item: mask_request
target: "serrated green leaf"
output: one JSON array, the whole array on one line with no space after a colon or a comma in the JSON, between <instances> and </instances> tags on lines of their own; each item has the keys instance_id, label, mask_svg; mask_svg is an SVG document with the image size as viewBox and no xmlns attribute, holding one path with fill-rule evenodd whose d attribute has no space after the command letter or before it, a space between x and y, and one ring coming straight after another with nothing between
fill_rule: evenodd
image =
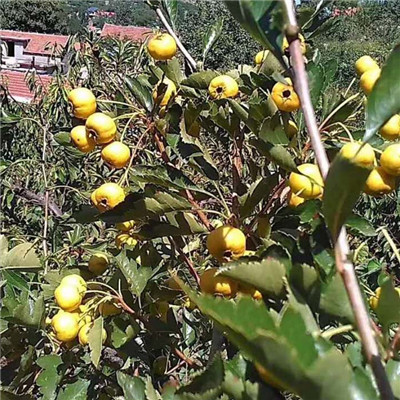
<instances>
[{"instance_id":1,"label":"serrated green leaf","mask_svg":"<svg viewBox=\"0 0 400 400\"><path fill-rule=\"evenodd\" d=\"M316 107L318 104L324 83L324 72L323 67L319 65L314 63L315 62L311 62L307 64L307 69L309 81L310 89L310 94L313 106Z\"/></svg>"},{"instance_id":2,"label":"serrated green leaf","mask_svg":"<svg viewBox=\"0 0 400 400\"><path fill-rule=\"evenodd\" d=\"M381 285L381 292L379 297L377 309L375 311L378 317L379 321L382 325L384 329L388 329L389 325L393 323L400 323L400 297L398 292L395 288L392 277L388 278L390 279L385 279Z\"/></svg>"},{"instance_id":3,"label":"serrated green leaf","mask_svg":"<svg viewBox=\"0 0 400 400\"><path fill-rule=\"evenodd\" d=\"M369 376L365 372L364 370L359 367L354 369L353 378L350 388L351 395L351 399L358 400L358 399L367 400L379 400L379 396Z\"/></svg>"},{"instance_id":4,"label":"serrated green leaf","mask_svg":"<svg viewBox=\"0 0 400 400\"><path fill-rule=\"evenodd\" d=\"M43 295L35 299L29 296L29 292L23 292L20 297L16 303L6 296L3 300L4 305L9 311L11 316L10 320L14 323L20 325L35 328L39 328L41 324L44 314L44 299Z\"/></svg>"},{"instance_id":5,"label":"serrated green leaf","mask_svg":"<svg viewBox=\"0 0 400 400\"><path fill-rule=\"evenodd\" d=\"M372 92L368 98L367 106L366 129L364 141L368 141L378 130L385 122L395 114L400 111L400 75L398 70L400 62L400 45L395 46L382 69L381 75L374 87Z\"/></svg>"},{"instance_id":6,"label":"serrated green leaf","mask_svg":"<svg viewBox=\"0 0 400 400\"><path fill-rule=\"evenodd\" d=\"M187 78L181 81L181 86L186 86L197 89L208 89L208 87L212 79L220 75L220 73L216 71L208 70L206 71L196 72L192 74Z\"/></svg>"},{"instance_id":7,"label":"serrated green leaf","mask_svg":"<svg viewBox=\"0 0 400 400\"><path fill-rule=\"evenodd\" d=\"M376 236L376 231L372 224L368 221L360 216L355 214L352 214L347 218L346 225L350 229L351 233L356 234L360 234L364 236L373 237L371 236Z\"/></svg>"},{"instance_id":8,"label":"serrated green leaf","mask_svg":"<svg viewBox=\"0 0 400 400\"><path fill-rule=\"evenodd\" d=\"M184 78L185 78L181 70L181 68L180 63L178 58L172 58L171 60L167 61L167 63L160 64L160 67L168 78L175 83L179 85Z\"/></svg>"},{"instance_id":9,"label":"serrated green leaf","mask_svg":"<svg viewBox=\"0 0 400 400\"><path fill-rule=\"evenodd\" d=\"M59 393L56 400L87 400L87 391L90 384L90 380L78 379L76 382L67 384Z\"/></svg>"},{"instance_id":10,"label":"serrated green leaf","mask_svg":"<svg viewBox=\"0 0 400 400\"><path fill-rule=\"evenodd\" d=\"M219 269L219 274L232 278L240 282L254 286L260 291L274 297L277 297L281 296L284 288L284 279L286 272L284 265L279 261L271 257L269 257L259 261L238 261L227 264Z\"/></svg>"},{"instance_id":11,"label":"serrated green leaf","mask_svg":"<svg viewBox=\"0 0 400 400\"><path fill-rule=\"evenodd\" d=\"M368 168L361 167L346 159L338 155L335 159L330 168L326 179L323 198L323 210L326 221L334 240L336 240L343 225L350 214L358 198L368 176L370 171Z\"/></svg>"},{"instance_id":12,"label":"serrated green leaf","mask_svg":"<svg viewBox=\"0 0 400 400\"><path fill-rule=\"evenodd\" d=\"M149 89L145 86L136 78L132 76L125 76L125 82L128 88L128 89L142 107L149 112L153 109L154 104L152 94Z\"/></svg>"},{"instance_id":13,"label":"serrated green leaf","mask_svg":"<svg viewBox=\"0 0 400 400\"><path fill-rule=\"evenodd\" d=\"M223 18L218 18L216 22L208 27L203 37L202 58L204 63L207 55L208 53L211 49L218 39L222 31L223 25Z\"/></svg>"},{"instance_id":14,"label":"serrated green leaf","mask_svg":"<svg viewBox=\"0 0 400 400\"><path fill-rule=\"evenodd\" d=\"M26 243L22 243L12 248L1 260L1 266L4 266L19 269L36 269L41 268L40 261L38 257L32 244L27 242Z\"/></svg>"},{"instance_id":15,"label":"serrated green leaf","mask_svg":"<svg viewBox=\"0 0 400 400\"><path fill-rule=\"evenodd\" d=\"M56 398L57 392L57 387L60 382L62 378L62 371L59 371L58 367L63 364L61 356L55 355L46 355L37 359L36 363L42 370L39 375L36 381L40 391L43 395L43 400L52 400Z\"/></svg>"},{"instance_id":16,"label":"serrated green leaf","mask_svg":"<svg viewBox=\"0 0 400 400\"><path fill-rule=\"evenodd\" d=\"M264 120L262 125L258 134L259 138L265 142L272 145L286 145L290 142L285 132L284 127L280 120L279 114L275 114L273 117L269 118L269 117Z\"/></svg>"},{"instance_id":17,"label":"serrated green leaf","mask_svg":"<svg viewBox=\"0 0 400 400\"><path fill-rule=\"evenodd\" d=\"M163 7L166 11L170 20L172 27L175 32L176 28L175 26L176 22L178 13L178 1L176 0L162 0L162 3Z\"/></svg>"},{"instance_id":18,"label":"serrated green leaf","mask_svg":"<svg viewBox=\"0 0 400 400\"><path fill-rule=\"evenodd\" d=\"M53 136L53 140L54 138L55 142L62 146L68 147L72 147L73 145L71 139L70 132L59 132L54 135Z\"/></svg>"},{"instance_id":19,"label":"serrated green leaf","mask_svg":"<svg viewBox=\"0 0 400 400\"><path fill-rule=\"evenodd\" d=\"M120 317L116 317L112 319L110 324L111 332L110 339L113 347L119 348L134 338L138 334L140 330L140 326L138 325L136 321L128 321Z\"/></svg>"},{"instance_id":20,"label":"serrated green leaf","mask_svg":"<svg viewBox=\"0 0 400 400\"><path fill-rule=\"evenodd\" d=\"M124 394L124 400L145 400L145 384L142 379L134 376L130 376L120 371L117 371L117 380L119 385L122 389Z\"/></svg>"},{"instance_id":21,"label":"serrated green leaf","mask_svg":"<svg viewBox=\"0 0 400 400\"><path fill-rule=\"evenodd\" d=\"M94 366L97 368L99 367L100 360L102 349L103 344L102 343L103 319L100 315L94 322L89 331L88 337L90 352L90 358Z\"/></svg>"}]
</instances>

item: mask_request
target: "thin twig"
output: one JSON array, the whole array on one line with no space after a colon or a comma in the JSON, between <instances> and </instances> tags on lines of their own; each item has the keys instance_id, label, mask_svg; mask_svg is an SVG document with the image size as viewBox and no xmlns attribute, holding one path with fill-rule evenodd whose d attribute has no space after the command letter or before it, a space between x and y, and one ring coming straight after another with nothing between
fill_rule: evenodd
<instances>
[{"instance_id":1,"label":"thin twig","mask_svg":"<svg viewBox=\"0 0 400 400\"><path fill-rule=\"evenodd\" d=\"M233 221L234 225L237 226L239 222L240 214L239 193L238 193L241 183L242 171L243 167L242 156L242 150L244 137L243 133L239 130L236 136L236 133L234 139L234 144L232 160L232 173L233 183L232 206L232 216L234 216Z\"/></svg>"},{"instance_id":2,"label":"thin twig","mask_svg":"<svg viewBox=\"0 0 400 400\"><path fill-rule=\"evenodd\" d=\"M49 208L49 196L47 176L46 169L46 161L47 139L47 127L42 127L43 131L43 137L42 160L42 165L41 163L44 186L44 213L43 234L43 238L42 245L43 243L44 265L44 273L46 274L48 271L48 230Z\"/></svg>"},{"instance_id":3,"label":"thin twig","mask_svg":"<svg viewBox=\"0 0 400 400\"><path fill-rule=\"evenodd\" d=\"M376 340L371 325L370 320L355 273L353 265L350 260L349 253L349 248L346 235L346 230L342 228L336 243L335 248L336 268L342 277L354 314L367 360L372 368L382 400L394 400L394 396L384 369L380 356ZM307 73L305 67L298 36L299 30L293 5L293 0L283 0L287 15L288 21L285 32L290 46L290 52L293 63L295 83L295 88L300 98L305 121L307 128L319 167L323 176L326 177L329 169L329 162L321 140L310 95Z\"/></svg>"},{"instance_id":4,"label":"thin twig","mask_svg":"<svg viewBox=\"0 0 400 400\"><path fill-rule=\"evenodd\" d=\"M193 70L196 71L197 69L196 61L195 61L183 45L175 33L165 17L161 9L160 8L156 8L156 13L167 30L170 35L174 38L178 47L182 53L188 61Z\"/></svg>"}]
</instances>

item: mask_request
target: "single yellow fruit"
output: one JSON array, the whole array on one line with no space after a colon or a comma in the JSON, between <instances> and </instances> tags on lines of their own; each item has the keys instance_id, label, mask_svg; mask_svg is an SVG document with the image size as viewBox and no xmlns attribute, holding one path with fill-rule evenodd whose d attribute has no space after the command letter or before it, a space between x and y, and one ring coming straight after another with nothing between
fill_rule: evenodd
<instances>
[{"instance_id":1,"label":"single yellow fruit","mask_svg":"<svg viewBox=\"0 0 400 400\"><path fill-rule=\"evenodd\" d=\"M379 132L384 139L391 141L398 139L400 136L400 114L396 114L390 118L381 128Z\"/></svg>"},{"instance_id":2,"label":"single yellow fruit","mask_svg":"<svg viewBox=\"0 0 400 400\"><path fill-rule=\"evenodd\" d=\"M214 230L208 234L207 241L207 246L209 253L220 261L227 261L231 259L236 259L241 257L244 253L246 249L246 238L242 231L229 225L225 225Z\"/></svg>"},{"instance_id":3,"label":"single yellow fruit","mask_svg":"<svg viewBox=\"0 0 400 400\"><path fill-rule=\"evenodd\" d=\"M230 297L236 295L238 288L238 283L229 278L221 276L220 275L216 276L218 269L216 268L210 268L203 273L200 278L200 288L203 293L221 295Z\"/></svg>"},{"instance_id":4,"label":"single yellow fruit","mask_svg":"<svg viewBox=\"0 0 400 400\"><path fill-rule=\"evenodd\" d=\"M222 75L212 79L209 85L208 91L211 97L215 99L232 98L236 96L239 92L239 88L237 82L231 77L226 75Z\"/></svg>"},{"instance_id":5,"label":"single yellow fruit","mask_svg":"<svg viewBox=\"0 0 400 400\"><path fill-rule=\"evenodd\" d=\"M385 170L381 167L377 167L371 171L365 183L364 192L370 195L376 196L380 196L391 192L395 190L395 186L396 180L394 176L387 174Z\"/></svg>"},{"instance_id":6,"label":"single yellow fruit","mask_svg":"<svg viewBox=\"0 0 400 400\"><path fill-rule=\"evenodd\" d=\"M77 321L76 316L68 312L59 312L53 317L52 321L52 325L56 338L60 341L65 342L69 342L73 340L77 337L79 330L78 322Z\"/></svg>"},{"instance_id":7,"label":"single yellow fruit","mask_svg":"<svg viewBox=\"0 0 400 400\"><path fill-rule=\"evenodd\" d=\"M312 199L316 198L322 194L323 190L323 179L320 173L318 166L314 164L303 164L297 167L300 173L292 172L289 177L289 185L292 192L298 196L307 199Z\"/></svg>"},{"instance_id":8,"label":"single yellow fruit","mask_svg":"<svg viewBox=\"0 0 400 400\"><path fill-rule=\"evenodd\" d=\"M88 135L87 134L86 129L84 125L78 125L71 130L70 135L71 139L74 144L81 152L88 153L94 150L96 144L93 138Z\"/></svg>"},{"instance_id":9,"label":"single yellow fruit","mask_svg":"<svg viewBox=\"0 0 400 400\"><path fill-rule=\"evenodd\" d=\"M190 136L197 138L199 137L200 133L200 128L201 130L200 124L196 121L195 121L188 127L187 128L186 133Z\"/></svg>"},{"instance_id":10,"label":"single yellow fruit","mask_svg":"<svg viewBox=\"0 0 400 400\"><path fill-rule=\"evenodd\" d=\"M115 239L115 243L117 248L120 249L125 245L132 246L136 246L137 242L138 242L136 238L132 236L127 233L120 233L122 234L118 234Z\"/></svg>"},{"instance_id":11,"label":"single yellow fruit","mask_svg":"<svg viewBox=\"0 0 400 400\"><path fill-rule=\"evenodd\" d=\"M344 144L340 151L341 156L352 161L354 163L360 166L365 167L373 167L375 162L375 154L373 148L367 143L363 144L358 142L352 142Z\"/></svg>"},{"instance_id":12,"label":"single yellow fruit","mask_svg":"<svg viewBox=\"0 0 400 400\"><path fill-rule=\"evenodd\" d=\"M380 162L381 166L385 172L391 175L396 176L400 176L400 143L399 143L388 146L381 155Z\"/></svg>"},{"instance_id":13,"label":"single yellow fruit","mask_svg":"<svg viewBox=\"0 0 400 400\"><path fill-rule=\"evenodd\" d=\"M375 294L370 297L369 300L370 307L374 310L376 310L378 306L380 297L381 295L381 287L378 287L375 292ZM396 287L395 289L399 295L400 297L400 288L398 288Z\"/></svg>"},{"instance_id":14,"label":"single yellow fruit","mask_svg":"<svg viewBox=\"0 0 400 400\"><path fill-rule=\"evenodd\" d=\"M301 51L304 56L306 53L306 44L305 39L303 35L299 33L298 38L299 36ZM282 51L284 52L288 52L289 50L289 43L286 37L284 37L283 40L282 47Z\"/></svg>"},{"instance_id":15,"label":"single yellow fruit","mask_svg":"<svg viewBox=\"0 0 400 400\"><path fill-rule=\"evenodd\" d=\"M288 85L281 82L277 82L273 87L271 95L274 102L279 110L287 112L292 112L298 110L300 107L300 100L292 85L288 80Z\"/></svg>"},{"instance_id":16,"label":"single yellow fruit","mask_svg":"<svg viewBox=\"0 0 400 400\"><path fill-rule=\"evenodd\" d=\"M123 232L127 232L134 228L136 223L134 220L128 220L130 221L126 221L119 223L116 224L116 229Z\"/></svg>"},{"instance_id":17,"label":"single yellow fruit","mask_svg":"<svg viewBox=\"0 0 400 400\"><path fill-rule=\"evenodd\" d=\"M129 147L123 143L118 141L115 141L103 147L101 152L101 156L104 162L108 165L113 168L120 169L125 167L129 163L131 153Z\"/></svg>"},{"instance_id":18,"label":"single yellow fruit","mask_svg":"<svg viewBox=\"0 0 400 400\"><path fill-rule=\"evenodd\" d=\"M100 112L96 112L88 117L86 121L85 127L88 135L94 139L97 144L106 144L112 141L115 137L117 129L116 125L113 119L109 116Z\"/></svg>"},{"instance_id":19,"label":"single yellow fruit","mask_svg":"<svg viewBox=\"0 0 400 400\"><path fill-rule=\"evenodd\" d=\"M88 344L89 343L89 339L88 337L90 330L92 327L92 323L87 323L80 328L78 337L79 343L83 346ZM107 333L105 329L103 327L102 332L102 343L104 344L107 338Z\"/></svg>"},{"instance_id":20,"label":"single yellow fruit","mask_svg":"<svg viewBox=\"0 0 400 400\"><path fill-rule=\"evenodd\" d=\"M153 36L149 41L147 47L148 51L152 58L156 60L168 60L175 56L177 51L177 47L175 39L170 35L166 33L160 33Z\"/></svg>"},{"instance_id":21,"label":"single yellow fruit","mask_svg":"<svg viewBox=\"0 0 400 400\"><path fill-rule=\"evenodd\" d=\"M125 195L124 191L118 184L109 182L102 185L94 191L91 197L93 203L100 212L104 212L108 210L112 209L117 205L125 200Z\"/></svg>"},{"instance_id":22,"label":"single yellow fruit","mask_svg":"<svg viewBox=\"0 0 400 400\"><path fill-rule=\"evenodd\" d=\"M87 284L86 282L80 275L76 274L71 274L66 276L61 280L60 285L62 285L75 286L78 290L81 296L84 296L87 289Z\"/></svg>"},{"instance_id":23,"label":"single yellow fruit","mask_svg":"<svg viewBox=\"0 0 400 400\"><path fill-rule=\"evenodd\" d=\"M165 91L159 93L159 87L160 83L157 85L153 92L153 98L156 103L160 105L159 106L163 107L167 106L171 98L173 98L176 96L177 90L175 85L173 81L172 81L166 77L165 76L161 84L166 85L166 87Z\"/></svg>"},{"instance_id":24,"label":"single yellow fruit","mask_svg":"<svg viewBox=\"0 0 400 400\"><path fill-rule=\"evenodd\" d=\"M255 57L255 64L259 65L263 63L267 57L269 53L269 50L263 50L259 52L258 52Z\"/></svg>"},{"instance_id":25,"label":"single yellow fruit","mask_svg":"<svg viewBox=\"0 0 400 400\"><path fill-rule=\"evenodd\" d=\"M295 194L291 191L288 198L288 206L291 208L295 208L306 201L305 199Z\"/></svg>"},{"instance_id":26,"label":"single yellow fruit","mask_svg":"<svg viewBox=\"0 0 400 400\"><path fill-rule=\"evenodd\" d=\"M290 120L284 126L285 132L289 139L291 139L298 134L298 127L296 123L294 121Z\"/></svg>"},{"instance_id":27,"label":"single yellow fruit","mask_svg":"<svg viewBox=\"0 0 400 400\"><path fill-rule=\"evenodd\" d=\"M241 283L238 286L238 291L243 294L251 296L253 299L258 300L262 300L262 295L257 289L250 285L246 285Z\"/></svg>"},{"instance_id":28,"label":"single yellow fruit","mask_svg":"<svg viewBox=\"0 0 400 400\"><path fill-rule=\"evenodd\" d=\"M73 115L77 118L82 119L86 119L96 111L97 104L96 103L96 98L93 93L89 89L85 88L77 88L70 91L68 95L68 100L72 107Z\"/></svg>"},{"instance_id":29,"label":"single yellow fruit","mask_svg":"<svg viewBox=\"0 0 400 400\"><path fill-rule=\"evenodd\" d=\"M63 284L65 285L59 285L55 290L54 294L56 302L64 311L69 311L69 312L73 311L78 308L82 301L82 297L79 292L76 286L69 285Z\"/></svg>"},{"instance_id":30,"label":"single yellow fruit","mask_svg":"<svg viewBox=\"0 0 400 400\"><path fill-rule=\"evenodd\" d=\"M368 95L372 92L373 88L380 76L381 72L382 71L378 68L374 68L376 69L371 69L363 73L360 79L360 86L366 95Z\"/></svg>"},{"instance_id":31,"label":"single yellow fruit","mask_svg":"<svg viewBox=\"0 0 400 400\"><path fill-rule=\"evenodd\" d=\"M88 264L88 268L90 272L97 276L102 274L107 270L108 266L108 260L107 256L101 253L96 253L90 257Z\"/></svg>"},{"instance_id":32,"label":"single yellow fruit","mask_svg":"<svg viewBox=\"0 0 400 400\"><path fill-rule=\"evenodd\" d=\"M356 71L359 76L360 76L369 70L379 68L378 64L377 63L373 58L368 55L365 55L358 59L355 64Z\"/></svg>"},{"instance_id":33,"label":"single yellow fruit","mask_svg":"<svg viewBox=\"0 0 400 400\"><path fill-rule=\"evenodd\" d=\"M258 363L256 361L254 365L260 376L263 380L263 381L272 386L280 390L285 390L285 388L282 382L274 375L265 368Z\"/></svg>"},{"instance_id":34,"label":"single yellow fruit","mask_svg":"<svg viewBox=\"0 0 400 400\"><path fill-rule=\"evenodd\" d=\"M115 303L110 301L111 302L105 302L100 304L99 309L100 314L105 317L110 316L114 316L120 314L122 311L122 309L116 306Z\"/></svg>"}]
</instances>

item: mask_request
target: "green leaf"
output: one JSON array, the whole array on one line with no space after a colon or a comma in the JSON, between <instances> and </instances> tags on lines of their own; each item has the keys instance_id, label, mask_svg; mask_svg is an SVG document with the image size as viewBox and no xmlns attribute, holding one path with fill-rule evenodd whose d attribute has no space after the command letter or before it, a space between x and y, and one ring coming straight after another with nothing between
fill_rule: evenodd
<instances>
[{"instance_id":1,"label":"green leaf","mask_svg":"<svg viewBox=\"0 0 400 400\"><path fill-rule=\"evenodd\" d=\"M285 132L284 127L280 119L279 114L275 114L273 117L269 117L264 120L262 125L258 134L259 138L263 140L263 141L272 145L286 145L290 142Z\"/></svg>"},{"instance_id":2,"label":"green leaf","mask_svg":"<svg viewBox=\"0 0 400 400\"><path fill-rule=\"evenodd\" d=\"M6 255L8 251L8 240L5 235L0 235L0 260L4 260L3 259Z\"/></svg>"},{"instance_id":3,"label":"green leaf","mask_svg":"<svg viewBox=\"0 0 400 400\"><path fill-rule=\"evenodd\" d=\"M392 360L389 360L386 366L386 372L393 391L394 397L395 395L398 399L400 396L400 361L395 360L391 359Z\"/></svg>"},{"instance_id":4,"label":"green leaf","mask_svg":"<svg viewBox=\"0 0 400 400\"><path fill-rule=\"evenodd\" d=\"M326 221L334 240L336 241L341 228L352 211L362 189L369 174L370 170L366 168L358 166L351 161L338 155L332 164L328 173L325 184L323 200L323 210Z\"/></svg>"},{"instance_id":5,"label":"green leaf","mask_svg":"<svg viewBox=\"0 0 400 400\"><path fill-rule=\"evenodd\" d=\"M87 398L87 390L90 384L89 380L78 379L76 382L67 384L57 397L57 400L86 400Z\"/></svg>"},{"instance_id":6,"label":"green leaf","mask_svg":"<svg viewBox=\"0 0 400 400\"><path fill-rule=\"evenodd\" d=\"M176 0L162 0L162 3L163 7L167 13L171 23L173 29L176 30L176 26L175 26L177 18L178 12L178 1Z\"/></svg>"},{"instance_id":7,"label":"green leaf","mask_svg":"<svg viewBox=\"0 0 400 400\"><path fill-rule=\"evenodd\" d=\"M347 218L346 225L350 229L351 233L356 234L360 234L364 236L373 237L371 236L376 236L376 231L372 224L368 221L360 216L355 214L352 214Z\"/></svg>"},{"instance_id":8,"label":"green leaf","mask_svg":"<svg viewBox=\"0 0 400 400\"><path fill-rule=\"evenodd\" d=\"M351 398L356 400L360 399L367 400L379 400L379 396L376 389L371 381L370 377L364 370L359 367L354 369L353 378L350 388L351 394Z\"/></svg>"},{"instance_id":9,"label":"green leaf","mask_svg":"<svg viewBox=\"0 0 400 400\"><path fill-rule=\"evenodd\" d=\"M226 276L255 287L260 291L274 297L278 297L282 295L284 284L284 279L286 272L284 265L274 258L269 257L259 261L238 261L227 264L219 269L219 274Z\"/></svg>"},{"instance_id":10,"label":"green leaf","mask_svg":"<svg viewBox=\"0 0 400 400\"><path fill-rule=\"evenodd\" d=\"M88 338L89 342L90 354L90 358L94 366L97 368L99 367L100 360L102 349L102 339L103 323L103 319L100 315L94 322L89 331Z\"/></svg>"},{"instance_id":11,"label":"green leaf","mask_svg":"<svg viewBox=\"0 0 400 400\"><path fill-rule=\"evenodd\" d=\"M100 215L99 218L104 221L112 224L133 219L136 220L141 220L147 217L153 217L174 211L181 211L190 210L192 207L191 203L182 197L176 194L157 191L153 193L139 194L132 194L127 196L124 202L118 205L112 210Z\"/></svg>"},{"instance_id":12,"label":"green leaf","mask_svg":"<svg viewBox=\"0 0 400 400\"><path fill-rule=\"evenodd\" d=\"M130 376L120 371L117 371L117 380L119 385L122 389L124 394L124 400L145 400L145 383L139 378L134 376Z\"/></svg>"},{"instance_id":13,"label":"green leaf","mask_svg":"<svg viewBox=\"0 0 400 400\"><path fill-rule=\"evenodd\" d=\"M173 58L166 63L160 64L160 67L168 78L175 83L179 85L184 78L178 58Z\"/></svg>"},{"instance_id":14,"label":"green leaf","mask_svg":"<svg viewBox=\"0 0 400 400\"><path fill-rule=\"evenodd\" d=\"M57 388L62 378L62 374L58 367L62 365L63 363L61 356L55 355L46 355L37 359L36 363L42 370L39 375L36 381L40 391L43 395L43 400L52 400L56 398Z\"/></svg>"},{"instance_id":15,"label":"green leaf","mask_svg":"<svg viewBox=\"0 0 400 400\"><path fill-rule=\"evenodd\" d=\"M278 173L264 178L261 178L252 184L245 195L244 195L239 199L240 203L240 216L243 218L247 217L252 214L257 205L264 199L267 199L272 189L277 185L278 181Z\"/></svg>"},{"instance_id":16,"label":"green leaf","mask_svg":"<svg viewBox=\"0 0 400 400\"><path fill-rule=\"evenodd\" d=\"M208 53L211 49L218 39L222 31L223 25L223 18L218 18L216 22L208 27L203 37L202 58L204 63L207 55Z\"/></svg>"},{"instance_id":17,"label":"green leaf","mask_svg":"<svg viewBox=\"0 0 400 400\"><path fill-rule=\"evenodd\" d=\"M7 285L12 286L20 290L29 290L29 286L27 282L20 273L12 271L13 270L4 270L3 269L2 274L3 279L7 282Z\"/></svg>"},{"instance_id":18,"label":"green leaf","mask_svg":"<svg viewBox=\"0 0 400 400\"><path fill-rule=\"evenodd\" d=\"M9 267L17 269L36 269L41 268L40 261L38 257L32 244L27 242L18 245L12 248L1 260L1 266Z\"/></svg>"},{"instance_id":19,"label":"green leaf","mask_svg":"<svg viewBox=\"0 0 400 400\"><path fill-rule=\"evenodd\" d=\"M379 321L382 325L384 329L388 329L389 325L393 323L400 323L400 296L398 292L395 288L392 277L387 277L381 285L381 293L379 299L377 308L375 311L378 317Z\"/></svg>"},{"instance_id":20,"label":"green leaf","mask_svg":"<svg viewBox=\"0 0 400 400\"><path fill-rule=\"evenodd\" d=\"M111 320L110 326L111 332L110 339L113 347L119 348L128 342L136 336L140 332L140 327L136 321L132 320L133 321L128 321L120 317L116 317Z\"/></svg>"},{"instance_id":21,"label":"green leaf","mask_svg":"<svg viewBox=\"0 0 400 400\"><path fill-rule=\"evenodd\" d=\"M220 354L218 353L207 368L198 375L194 377L192 381L188 384L179 388L177 393L181 399L189 399L193 397L184 395L188 394L194 394L198 395L201 394L201 399L207 400L208 399L215 399L220 393L222 388L221 386L224 379L224 365Z\"/></svg>"},{"instance_id":22,"label":"green leaf","mask_svg":"<svg viewBox=\"0 0 400 400\"><path fill-rule=\"evenodd\" d=\"M29 292L24 292L18 300L17 305L13 302L10 298L6 297L3 300L4 305L8 310L12 316L11 321L16 324L20 325L34 328L38 329L40 327L44 314L44 298L45 297L41 296L35 299L30 296Z\"/></svg>"},{"instance_id":23,"label":"green leaf","mask_svg":"<svg viewBox=\"0 0 400 400\"><path fill-rule=\"evenodd\" d=\"M397 45L392 51L382 69L381 75L374 87L372 92L368 98L367 106L366 129L364 141L368 141L378 130L385 122L395 114L400 111L400 75L398 70L400 62L400 45Z\"/></svg>"},{"instance_id":24,"label":"green leaf","mask_svg":"<svg viewBox=\"0 0 400 400\"><path fill-rule=\"evenodd\" d=\"M194 73L192 74L187 78L181 81L181 85L186 86L197 89L208 89L208 87L212 79L220 75L220 73L216 71L208 70L207 71L203 71Z\"/></svg>"},{"instance_id":25,"label":"green leaf","mask_svg":"<svg viewBox=\"0 0 400 400\"><path fill-rule=\"evenodd\" d=\"M73 144L71 140L70 132L59 132L54 135L53 134L53 139L60 145L66 147L73 147Z\"/></svg>"},{"instance_id":26,"label":"green leaf","mask_svg":"<svg viewBox=\"0 0 400 400\"><path fill-rule=\"evenodd\" d=\"M313 106L316 107L318 104L323 87L324 83L324 71L322 66L318 65L313 62L307 63L307 68L309 80L310 88L310 93Z\"/></svg>"},{"instance_id":27,"label":"green leaf","mask_svg":"<svg viewBox=\"0 0 400 400\"><path fill-rule=\"evenodd\" d=\"M138 79L132 76L126 76L125 79L126 84L129 90L141 106L145 108L148 112L152 111L154 104L152 94L148 88L143 85Z\"/></svg>"},{"instance_id":28,"label":"green leaf","mask_svg":"<svg viewBox=\"0 0 400 400\"><path fill-rule=\"evenodd\" d=\"M281 12L282 5L280 1L272 0L259 1L253 0L236 0L234 1L228 0L224 2L234 18L258 41L273 53L284 66L285 64L282 58L282 47L283 39L282 28L283 24Z\"/></svg>"}]
</instances>

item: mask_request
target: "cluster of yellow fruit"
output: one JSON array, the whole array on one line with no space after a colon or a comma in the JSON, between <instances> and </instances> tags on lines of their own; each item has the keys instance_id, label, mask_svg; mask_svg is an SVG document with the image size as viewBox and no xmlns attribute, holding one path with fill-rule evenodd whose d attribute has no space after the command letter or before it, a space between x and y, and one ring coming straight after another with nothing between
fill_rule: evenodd
<instances>
[{"instance_id":1,"label":"cluster of yellow fruit","mask_svg":"<svg viewBox=\"0 0 400 400\"><path fill-rule=\"evenodd\" d=\"M246 238L244 234L240 229L227 225L223 225L209 233L207 239L207 248L210 254L216 258L221 263L232 260L236 260L246 254ZM200 288L202 292L215 295L221 295L227 297L233 297L238 293L245 295L249 295L258 300L262 299L261 293L253 287L239 283L230 278L217 275L218 268L209 268L200 276Z\"/></svg>"},{"instance_id":2,"label":"cluster of yellow fruit","mask_svg":"<svg viewBox=\"0 0 400 400\"><path fill-rule=\"evenodd\" d=\"M117 248L120 249L125 245L131 246L135 246L138 242L137 237L138 236L134 234L134 229L136 224L134 220L131 220L116 224L116 228L119 232L116 237L115 239L115 243Z\"/></svg>"},{"instance_id":3,"label":"cluster of yellow fruit","mask_svg":"<svg viewBox=\"0 0 400 400\"><path fill-rule=\"evenodd\" d=\"M92 326L92 316L88 307L81 303L86 293L87 287L86 281L79 275L73 274L67 276L62 279L60 284L56 289L54 294L56 302L60 309L52 318L50 323L54 333L55 338L61 342L71 342L78 337L79 342L82 346L88 344L88 335ZM103 341L107 340L107 334L105 330L102 331Z\"/></svg>"}]
</instances>

